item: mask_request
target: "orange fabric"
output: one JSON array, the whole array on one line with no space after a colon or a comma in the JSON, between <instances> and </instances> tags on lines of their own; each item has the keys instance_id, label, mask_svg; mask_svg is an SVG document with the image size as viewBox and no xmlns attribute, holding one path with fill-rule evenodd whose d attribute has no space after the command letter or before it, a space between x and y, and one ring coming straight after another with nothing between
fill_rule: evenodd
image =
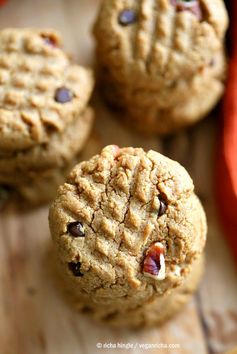
<instances>
[{"instance_id":1,"label":"orange fabric","mask_svg":"<svg viewBox=\"0 0 237 354\"><path fill-rule=\"evenodd\" d=\"M225 121L224 124L224 156L230 176L231 183L233 187L233 193L237 199L237 54L230 59L229 66L229 79L227 85L225 98L223 104L223 113Z\"/></svg>"},{"instance_id":2,"label":"orange fabric","mask_svg":"<svg viewBox=\"0 0 237 354\"><path fill-rule=\"evenodd\" d=\"M216 190L219 213L224 229L225 233L237 263L237 1L233 0L231 3L230 14L231 18L230 27L230 41L231 43L228 76L226 91L223 102L222 113L222 130L219 145L219 151L217 165L217 177Z\"/></svg>"}]
</instances>

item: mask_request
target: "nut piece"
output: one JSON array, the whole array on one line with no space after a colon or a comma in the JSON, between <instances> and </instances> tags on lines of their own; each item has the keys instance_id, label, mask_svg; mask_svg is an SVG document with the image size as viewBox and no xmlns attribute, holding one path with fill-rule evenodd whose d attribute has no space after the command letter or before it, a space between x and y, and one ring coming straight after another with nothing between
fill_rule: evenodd
<instances>
[{"instance_id":1,"label":"nut piece","mask_svg":"<svg viewBox=\"0 0 237 354\"><path fill-rule=\"evenodd\" d=\"M143 266L143 271L144 275L154 278L157 280L164 280L165 278L165 264L164 251L164 247L162 243L158 242L152 244L148 250L147 249L146 255L144 259Z\"/></svg>"},{"instance_id":2,"label":"nut piece","mask_svg":"<svg viewBox=\"0 0 237 354\"><path fill-rule=\"evenodd\" d=\"M118 157L119 153L120 153L120 149L119 146L115 145L111 145L111 148L113 152L115 158Z\"/></svg>"},{"instance_id":3,"label":"nut piece","mask_svg":"<svg viewBox=\"0 0 237 354\"><path fill-rule=\"evenodd\" d=\"M203 16L202 15L201 7L199 1L200 0L171 0L171 4L177 8L175 9L179 12L186 11L192 12L191 13L196 16L199 21L201 21Z\"/></svg>"}]
</instances>

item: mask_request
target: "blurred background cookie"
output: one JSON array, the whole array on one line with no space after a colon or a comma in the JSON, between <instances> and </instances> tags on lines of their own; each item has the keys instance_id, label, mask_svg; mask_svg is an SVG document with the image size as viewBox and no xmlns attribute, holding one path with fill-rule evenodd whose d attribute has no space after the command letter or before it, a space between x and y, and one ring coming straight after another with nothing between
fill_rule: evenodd
<instances>
[{"instance_id":1,"label":"blurred background cookie","mask_svg":"<svg viewBox=\"0 0 237 354\"><path fill-rule=\"evenodd\" d=\"M56 199L50 208L49 222L64 286L77 309L89 308L94 317L102 319L112 316L115 323L122 323L124 314L133 314L126 325L137 326L144 324L143 310L150 313L145 321L147 325L162 322L161 318L166 319L175 311L175 306L168 307L176 293L181 294L181 287L189 273L195 274L187 284L187 288L191 284L196 288L201 272L201 258L206 239L206 217L200 202L194 192L193 181L181 165L151 150L147 153L138 148L119 148L113 144L103 149L101 153L77 165L70 174L66 183L59 188ZM151 303L154 303L154 311L161 311L160 305L164 301L168 306L157 319L153 316ZM169 292L176 287L180 288L170 297ZM200 272L194 271L196 267L200 268ZM187 299L192 291L187 292Z\"/></svg>"},{"instance_id":2,"label":"blurred background cookie","mask_svg":"<svg viewBox=\"0 0 237 354\"><path fill-rule=\"evenodd\" d=\"M14 187L18 192L41 185L45 180L44 176L55 182L58 168L62 177L67 167L84 146L90 132L93 120L93 110L87 107L94 85L93 75L91 71L75 64L64 52L61 47L61 39L58 33L52 30L16 29L5 29L0 32L0 185ZM31 191L35 196L35 202L37 205L37 193L40 201L42 197L40 190ZM53 196L50 189L47 196Z\"/></svg>"},{"instance_id":3,"label":"blurred background cookie","mask_svg":"<svg viewBox=\"0 0 237 354\"><path fill-rule=\"evenodd\" d=\"M103 0L94 29L97 47L97 60L98 76L101 83L101 90L111 104L121 110L121 115L127 123L131 123L136 128L142 132L165 134L174 132L178 129L192 124L204 117L216 105L224 90L224 83L226 68L226 62L224 50L224 37L228 23L227 11L222 0L171 0L141 1Z\"/></svg>"}]
</instances>

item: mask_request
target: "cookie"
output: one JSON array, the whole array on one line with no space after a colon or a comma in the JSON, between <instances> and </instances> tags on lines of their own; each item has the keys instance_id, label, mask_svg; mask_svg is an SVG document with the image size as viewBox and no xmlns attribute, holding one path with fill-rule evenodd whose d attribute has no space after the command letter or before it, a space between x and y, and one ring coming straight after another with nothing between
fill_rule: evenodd
<instances>
[{"instance_id":1,"label":"cookie","mask_svg":"<svg viewBox=\"0 0 237 354\"><path fill-rule=\"evenodd\" d=\"M69 162L69 163L60 168L56 169L47 170L41 173L38 178L34 177L29 179L23 183L14 186L14 190L15 198L22 201L27 209L28 206L38 206L42 204L48 203L54 199L56 195L58 187L64 182L68 174L72 168L75 162L76 159ZM77 155L77 160L79 158Z\"/></svg>"},{"instance_id":2,"label":"cookie","mask_svg":"<svg viewBox=\"0 0 237 354\"><path fill-rule=\"evenodd\" d=\"M125 117L125 121L144 132L166 134L171 133L181 128L192 124L204 117L215 105L223 93L226 68L226 62L224 50L224 37L228 23L227 11L222 0L193 0L189 1L179 0L157 0L153 2L146 1L103 0L94 28L94 33L97 45L97 57L98 75L102 90L110 103L122 111L121 117Z\"/></svg>"},{"instance_id":3,"label":"cookie","mask_svg":"<svg viewBox=\"0 0 237 354\"><path fill-rule=\"evenodd\" d=\"M14 204L16 208L20 205L21 208L27 209L30 207L39 206L42 204L48 203L54 199L59 185L64 183L67 175L72 167L71 163L59 169L53 169L42 172L36 179L35 175L33 178L28 177L28 179L23 182L22 180L19 184L4 183L0 183L0 210L4 207L9 203Z\"/></svg>"},{"instance_id":4,"label":"cookie","mask_svg":"<svg viewBox=\"0 0 237 354\"><path fill-rule=\"evenodd\" d=\"M60 264L61 272L64 276L69 289L74 289L74 302L94 305L111 312L129 311L153 301L156 297L161 297L181 284L193 267L195 261L202 255L206 237L206 217L200 202L194 192L193 181L181 165L152 150L146 153L142 148L119 148L113 145L105 147L100 154L93 157L88 161L80 162L71 172L66 183L59 188L56 198L49 211L49 223L55 249Z\"/></svg>"},{"instance_id":5,"label":"cookie","mask_svg":"<svg viewBox=\"0 0 237 354\"><path fill-rule=\"evenodd\" d=\"M67 164L83 147L89 135L91 128L94 114L92 108L86 108L85 111L70 124L66 127L65 131L61 134L56 133L52 134L51 140L47 143L38 145L26 150L18 151L14 153L8 152L8 153L0 151L0 183L18 184L23 183L34 176L37 177L37 174L49 169L56 168L61 168Z\"/></svg>"},{"instance_id":6,"label":"cookie","mask_svg":"<svg viewBox=\"0 0 237 354\"><path fill-rule=\"evenodd\" d=\"M14 190L16 194L22 196L32 204L42 203L44 201L50 201L59 185L63 182L72 165L85 144L91 130L93 119L93 111L88 105L94 84L93 74L90 70L75 64L64 52L61 46L61 39L59 34L52 30L20 29L6 29L0 31L0 185Z\"/></svg>"},{"instance_id":7,"label":"cookie","mask_svg":"<svg viewBox=\"0 0 237 354\"><path fill-rule=\"evenodd\" d=\"M148 327L162 324L178 313L189 300L198 286L203 274L203 256L195 261L191 271L184 279L182 284L168 292L163 296L158 297L151 301L150 301L143 305L127 311L115 312L109 312L105 305L103 309L101 309L96 306L90 308L87 303L83 309L82 307L82 312L90 313L93 318L111 326L123 328L130 327L136 328L143 327Z\"/></svg>"},{"instance_id":8,"label":"cookie","mask_svg":"<svg viewBox=\"0 0 237 354\"><path fill-rule=\"evenodd\" d=\"M1 151L17 151L31 148L39 144L48 143L55 132L62 133L68 124L78 117L84 109L90 97L93 87L93 76L90 70L74 64L61 48L61 40L59 34L52 30L16 29L5 29L0 31L0 147Z\"/></svg>"}]
</instances>

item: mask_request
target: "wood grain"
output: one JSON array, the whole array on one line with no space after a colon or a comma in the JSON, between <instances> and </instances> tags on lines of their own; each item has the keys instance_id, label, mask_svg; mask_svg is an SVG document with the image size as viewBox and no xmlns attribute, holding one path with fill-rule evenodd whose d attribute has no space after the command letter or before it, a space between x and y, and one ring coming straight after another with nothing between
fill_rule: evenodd
<instances>
[{"instance_id":1,"label":"wood grain","mask_svg":"<svg viewBox=\"0 0 237 354\"><path fill-rule=\"evenodd\" d=\"M215 201L213 195L214 166L215 146L218 141L216 133L217 123L217 112L195 127L174 137L163 139L141 137L124 128L106 107L96 94L93 101L96 111L96 121L94 130L83 154L83 158L88 158L100 150L103 145L113 143L123 146L135 145L159 151L183 163L194 179L197 192L203 202L207 212L209 227L206 270L202 284L198 293L180 314L174 319L160 328L136 332L121 330L112 330L92 322L87 318L74 313L62 300L53 285L47 269L47 259L50 242L47 218L48 206L23 214L16 213L12 207L0 214L0 354L65 354L118 353L115 349L96 349L96 343L180 343L180 349L155 349L153 353L192 354L221 353L237 344L237 275L217 219ZM0 27L52 27L60 30L63 34L66 49L82 64L90 66L93 62L93 42L90 36L90 30L99 2L95 0L20 0L10 0L6 6L0 9ZM132 350L120 349L119 353L143 353L147 351L137 348Z\"/></svg>"}]
</instances>

